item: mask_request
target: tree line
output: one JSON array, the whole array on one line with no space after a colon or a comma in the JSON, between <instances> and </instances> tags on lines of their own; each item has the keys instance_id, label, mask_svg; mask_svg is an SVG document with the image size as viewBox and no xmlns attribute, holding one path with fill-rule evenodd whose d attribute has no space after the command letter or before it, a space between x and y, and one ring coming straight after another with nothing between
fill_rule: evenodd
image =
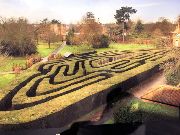
<instances>
[{"instance_id":1,"label":"tree line","mask_svg":"<svg viewBox=\"0 0 180 135\"><path fill-rule=\"evenodd\" d=\"M174 30L176 25L171 22L166 18L161 17L157 22L153 23L143 23L143 21L139 20L136 22L131 21L131 15L136 13L138 11L130 7L121 7L120 9L116 10L116 14L113 16L116 20L116 24L101 24L92 12L87 12L83 17L82 21L74 26L73 24L69 25L69 29L66 35L66 40L68 45L88 44L95 48L107 47L111 41L117 42L121 41L122 42L127 42L131 41L135 42L135 40L140 39L154 39L155 37L170 36L170 32ZM36 53L37 47L39 40L44 41L48 43L49 48L51 47L51 43L60 41L64 40L62 33L59 34L54 31L52 25L56 25L61 30L63 25L60 21L55 19L49 20L46 18L42 20L39 24L33 24L29 23L27 19L23 18L14 19L12 18L8 19L0 17L0 53L9 55L14 56L23 56L32 54Z\"/></svg>"}]
</instances>

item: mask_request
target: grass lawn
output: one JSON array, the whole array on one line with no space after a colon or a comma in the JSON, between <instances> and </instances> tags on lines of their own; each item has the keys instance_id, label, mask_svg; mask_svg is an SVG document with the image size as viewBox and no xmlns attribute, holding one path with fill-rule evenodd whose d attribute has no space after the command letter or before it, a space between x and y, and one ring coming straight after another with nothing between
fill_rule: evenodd
<instances>
[{"instance_id":1,"label":"grass lawn","mask_svg":"<svg viewBox=\"0 0 180 135\"><path fill-rule=\"evenodd\" d=\"M141 44L143 45L135 44L125 44L111 43L109 47L110 48L105 48L95 49L90 46L86 45L72 45L70 46L66 45L62 51L59 53L62 55L67 52L77 53L81 53L95 50L99 52L101 52L115 50L123 51L124 50L132 50L147 49L152 49L156 47L153 45L145 45Z\"/></svg>"},{"instance_id":2,"label":"grass lawn","mask_svg":"<svg viewBox=\"0 0 180 135\"><path fill-rule=\"evenodd\" d=\"M42 57L46 57L47 56L52 52L58 47L62 44L60 43L52 43L50 47L50 49L47 43L40 42L38 46L37 47L37 51Z\"/></svg>"},{"instance_id":3,"label":"grass lawn","mask_svg":"<svg viewBox=\"0 0 180 135\"><path fill-rule=\"evenodd\" d=\"M12 81L13 80L14 80L16 75L14 74L2 74L4 75L0 75L0 88L6 85Z\"/></svg>"},{"instance_id":4,"label":"grass lawn","mask_svg":"<svg viewBox=\"0 0 180 135\"><path fill-rule=\"evenodd\" d=\"M12 66L18 64L16 65L20 65L25 66L26 58L24 57L5 57L7 58L2 58L3 63L0 64L0 72L7 72L12 71ZM59 44L57 43L52 44L50 50L47 43L40 43L37 48L38 53L43 57L44 57L48 56L51 52L57 48Z\"/></svg>"},{"instance_id":5,"label":"grass lawn","mask_svg":"<svg viewBox=\"0 0 180 135\"><path fill-rule=\"evenodd\" d=\"M179 117L179 109L174 107L168 106L163 104L159 104L150 102L143 102L142 100L135 98L126 98L128 99L124 99L117 102L114 111L114 122L120 122L124 123L129 122L142 122L156 120L161 120L178 119Z\"/></svg>"},{"instance_id":6,"label":"grass lawn","mask_svg":"<svg viewBox=\"0 0 180 135\"><path fill-rule=\"evenodd\" d=\"M21 57L16 58L12 57L5 57L7 58L3 58L2 63L0 63L0 88L6 85L15 79L15 74L8 74L10 73L5 74L2 72L8 72L12 71L13 64L14 65L21 65L25 67L25 62L26 62L25 58Z\"/></svg>"},{"instance_id":7,"label":"grass lawn","mask_svg":"<svg viewBox=\"0 0 180 135\"><path fill-rule=\"evenodd\" d=\"M3 72L8 72L12 71L13 64L14 65L20 65L24 67L25 67L26 59L25 57L6 57L0 56L0 61L4 61L1 63L0 64L0 88L11 82L11 81L15 79L15 75L13 74L4 74L2 75ZM46 57L47 56L53 51L61 44L59 43L57 43L51 44L51 48L49 50L49 47L47 43L43 43L41 42L37 47L37 51L42 57Z\"/></svg>"},{"instance_id":8,"label":"grass lawn","mask_svg":"<svg viewBox=\"0 0 180 135\"><path fill-rule=\"evenodd\" d=\"M60 54L62 54L62 55L67 52L77 53L81 53L95 50L93 48L87 45L67 45L61 50Z\"/></svg>"},{"instance_id":9,"label":"grass lawn","mask_svg":"<svg viewBox=\"0 0 180 135\"><path fill-rule=\"evenodd\" d=\"M17 58L13 57L7 57L2 60L4 62L0 64L0 72L8 72L12 71L13 64L14 65L20 65L25 66L26 58L24 57L15 57Z\"/></svg>"}]
</instances>

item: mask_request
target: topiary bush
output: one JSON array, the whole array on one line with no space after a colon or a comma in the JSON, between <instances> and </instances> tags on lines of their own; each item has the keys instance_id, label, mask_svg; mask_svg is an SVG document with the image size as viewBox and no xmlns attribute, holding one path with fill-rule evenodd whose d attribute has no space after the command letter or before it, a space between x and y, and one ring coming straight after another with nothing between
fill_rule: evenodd
<instances>
[{"instance_id":1,"label":"topiary bush","mask_svg":"<svg viewBox=\"0 0 180 135\"><path fill-rule=\"evenodd\" d=\"M95 36L94 35L92 39L92 43L91 43L93 48L108 48L110 43L110 40L108 36L104 35L96 35Z\"/></svg>"}]
</instances>

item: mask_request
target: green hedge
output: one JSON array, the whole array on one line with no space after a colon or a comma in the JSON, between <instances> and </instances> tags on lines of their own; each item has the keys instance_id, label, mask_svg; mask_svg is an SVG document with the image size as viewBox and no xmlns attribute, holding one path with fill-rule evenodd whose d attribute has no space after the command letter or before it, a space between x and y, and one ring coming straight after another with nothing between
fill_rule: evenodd
<instances>
[{"instance_id":1,"label":"green hedge","mask_svg":"<svg viewBox=\"0 0 180 135\"><path fill-rule=\"evenodd\" d=\"M97 53L95 52L87 54L80 54L68 59L64 59L52 61L45 63L37 64L23 73L18 79L7 87L3 89L0 94L0 125L5 126L11 124L22 124L32 122L43 118L44 119L49 116L64 110L64 109L79 103L83 100L91 96L107 90L112 90L121 83L123 85L121 90L132 86L129 86L130 85L134 86L138 81L137 79L141 80L142 79L135 76L139 75L139 77L143 76L146 72L152 70L150 69L156 68L159 64L168 59L165 55L168 51L166 50L140 50L142 51L131 52L127 51L121 52L116 51L112 52ZM100 65L96 63L104 59L108 60L105 63ZM125 54L131 54L123 58L115 59L119 56L125 56ZM60 122L66 121L65 118L58 118ZM100 98L106 98L105 96ZM128 87L125 87L126 84Z\"/></svg>"},{"instance_id":2,"label":"green hedge","mask_svg":"<svg viewBox=\"0 0 180 135\"><path fill-rule=\"evenodd\" d=\"M114 108L113 113L115 123L127 123L142 122L162 120L170 120L174 119L174 120L179 118L179 109L177 108L172 108L172 107L161 104L146 102L144 102L141 100L132 96L127 96L129 97L125 97L116 103Z\"/></svg>"}]
</instances>

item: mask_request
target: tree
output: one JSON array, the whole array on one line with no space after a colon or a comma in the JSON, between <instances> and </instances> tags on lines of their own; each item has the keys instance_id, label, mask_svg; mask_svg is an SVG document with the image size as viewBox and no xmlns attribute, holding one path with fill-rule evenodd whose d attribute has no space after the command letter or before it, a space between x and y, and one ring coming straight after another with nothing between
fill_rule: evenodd
<instances>
[{"instance_id":1,"label":"tree","mask_svg":"<svg viewBox=\"0 0 180 135\"><path fill-rule=\"evenodd\" d=\"M86 15L86 19L93 19L94 21L95 17L94 14L91 12L87 12Z\"/></svg>"},{"instance_id":2,"label":"tree","mask_svg":"<svg viewBox=\"0 0 180 135\"><path fill-rule=\"evenodd\" d=\"M73 44L74 34L75 31L73 27L69 29L68 34L66 37L66 44L68 45L72 45Z\"/></svg>"},{"instance_id":3,"label":"tree","mask_svg":"<svg viewBox=\"0 0 180 135\"><path fill-rule=\"evenodd\" d=\"M180 16L179 14L177 21L178 24L180 24Z\"/></svg>"},{"instance_id":4,"label":"tree","mask_svg":"<svg viewBox=\"0 0 180 135\"><path fill-rule=\"evenodd\" d=\"M28 21L27 20L23 18L14 19L10 18L12 19L1 19L0 32L0 53L5 54L12 56L21 56L30 55L34 53L36 53L36 45L34 41L34 30L32 25L28 23Z\"/></svg>"},{"instance_id":5,"label":"tree","mask_svg":"<svg viewBox=\"0 0 180 135\"><path fill-rule=\"evenodd\" d=\"M137 34L141 34L144 29L144 25L142 24L141 20L138 20L135 27L135 31Z\"/></svg>"},{"instance_id":6,"label":"tree","mask_svg":"<svg viewBox=\"0 0 180 135\"><path fill-rule=\"evenodd\" d=\"M54 19L50 21L52 22L50 23L55 24L60 24L62 23L58 20Z\"/></svg>"},{"instance_id":7,"label":"tree","mask_svg":"<svg viewBox=\"0 0 180 135\"><path fill-rule=\"evenodd\" d=\"M84 17L80 26L80 34L81 40L85 43L92 45L92 41L95 35L96 36L102 35L102 25L95 20L93 13L89 14L91 13L88 12L85 17Z\"/></svg>"},{"instance_id":8,"label":"tree","mask_svg":"<svg viewBox=\"0 0 180 135\"><path fill-rule=\"evenodd\" d=\"M114 16L117 21L117 24L121 25L122 23L123 27L123 35L122 33L123 37L123 41L124 43L125 30L125 26L130 19L130 15L136 13L137 11L138 10L131 8L133 7L129 7L125 6L127 7L121 7L121 9L117 10L116 11L116 15Z\"/></svg>"},{"instance_id":9,"label":"tree","mask_svg":"<svg viewBox=\"0 0 180 135\"><path fill-rule=\"evenodd\" d=\"M157 28L153 31L153 35L156 37L162 37L163 35L163 34L161 30L162 29Z\"/></svg>"},{"instance_id":10,"label":"tree","mask_svg":"<svg viewBox=\"0 0 180 135\"><path fill-rule=\"evenodd\" d=\"M40 24L40 34L41 32L40 36L41 34L41 39L45 40L48 44L49 47L49 49L52 42L56 42L59 41L59 35L58 35L51 29L52 23L46 18L42 20Z\"/></svg>"},{"instance_id":11,"label":"tree","mask_svg":"<svg viewBox=\"0 0 180 135\"><path fill-rule=\"evenodd\" d=\"M160 17L158 21L158 22L155 23L153 30L158 29L160 29L163 35L164 36L168 36L170 33L171 32L173 31L174 27L172 23L166 18L164 17Z\"/></svg>"}]
</instances>

